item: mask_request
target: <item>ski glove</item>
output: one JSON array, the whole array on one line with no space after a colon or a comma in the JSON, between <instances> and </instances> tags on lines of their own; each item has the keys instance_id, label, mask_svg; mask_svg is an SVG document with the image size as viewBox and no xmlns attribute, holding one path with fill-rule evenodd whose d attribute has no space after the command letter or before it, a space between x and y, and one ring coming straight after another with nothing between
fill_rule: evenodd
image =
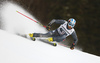
<instances>
[{"instance_id":1,"label":"ski glove","mask_svg":"<svg viewBox=\"0 0 100 63\"><path fill-rule=\"evenodd\" d=\"M70 48L72 51L74 49L75 45L75 44L74 42Z\"/></svg>"},{"instance_id":2,"label":"ski glove","mask_svg":"<svg viewBox=\"0 0 100 63\"><path fill-rule=\"evenodd\" d=\"M47 26L46 28L49 32L51 30L51 26Z\"/></svg>"}]
</instances>

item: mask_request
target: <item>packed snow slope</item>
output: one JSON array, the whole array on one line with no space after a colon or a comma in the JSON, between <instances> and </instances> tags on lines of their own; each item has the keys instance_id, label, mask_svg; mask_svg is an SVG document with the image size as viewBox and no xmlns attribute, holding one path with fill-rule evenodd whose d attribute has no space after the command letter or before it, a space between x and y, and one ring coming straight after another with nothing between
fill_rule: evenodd
<instances>
[{"instance_id":1,"label":"packed snow slope","mask_svg":"<svg viewBox=\"0 0 100 63\"><path fill-rule=\"evenodd\" d=\"M34 32L38 32L45 33L48 31L44 30L46 29L42 27L36 23L31 21L31 20L28 19L23 16L22 16L15 11L18 10L22 12L27 15L36 20L35 18L25 11L19 6L11 3L6 2L6 4L2 4L3 6L1 11L0 11L2 18L2 20L1 18L3 24L1 29L3 30L0 30L0 63L99 63L100 61L100 57L86 53L75 49L74 50L70 50L69 48L61 46L62 45L59 45L56 47L50 45L37 40L38 41L33 41L22 37L17 35L16 34L16 33L21 34L26 34Z\"/></svg>"},{"instance_id":2,"label":"packed snow slope","mask_svg":"<svg viewBox=\"0 0 100 63\"><path fill-rule=\"evenodd\" d=\"M40 41L32 41L27 39L13 34L0 30L0 63L99 63L100 61L100 57L99 57L89 54L76 50L70 50L70 49L59 45L56 47L49 45Z\"/></svg>"}]
</instances>

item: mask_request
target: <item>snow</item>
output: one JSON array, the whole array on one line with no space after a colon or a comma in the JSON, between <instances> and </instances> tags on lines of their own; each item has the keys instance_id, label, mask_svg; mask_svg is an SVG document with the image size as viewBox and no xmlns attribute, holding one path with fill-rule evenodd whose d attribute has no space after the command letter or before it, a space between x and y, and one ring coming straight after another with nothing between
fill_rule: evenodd
<instances>
[{"instance_id":1,"label":"snow","mask_svg":"<svg viewBox=\"0 0 100 63\"><path fill-rule=\"evenodd\" d=\"M26 32L26 34L36 32L46 33L47 31L42 27L36 23L32 21L17 13L16 10L17 10L30 17L36 20L36 19L21 7L17 5L14 3L6 2L6 4L3 4L2 10L1 11L2 19L3 27L2 25L2 30L0 30L0 63L99 63L100 61L100 57L98 56L97 56L87 53L77 50L77 49L72 50L68 49L70 48L64 47L58 44L58 46L56 47L50 45L37 40L38 41L33 41L19 36L15 34L17 33L21 34L25 34Z\"/></svg>"},{"instance_id":2,"label":"snow","mask_svg":"<svg viewBox=\"0 0 100 63\"><path fill-rule=\"evenodd\" d=\"M29 33L38 32L42 32L42 33L46 32L45 28L43 31L43 28L38 24L34 22L20 14L15 11L18 11L24 14L37 21L39 21L35 19L34 16L33 16L28 13L26 12L28 11L26 11L22 8L20 6L16 5L13 3L8 2L4 2L0 13L1 13L2 17L2 25L3 23L2 29L3 29L11 33L18 33L22 34ZM38 26L39 29L37 29Z\"/></svg>"}]
</instances>

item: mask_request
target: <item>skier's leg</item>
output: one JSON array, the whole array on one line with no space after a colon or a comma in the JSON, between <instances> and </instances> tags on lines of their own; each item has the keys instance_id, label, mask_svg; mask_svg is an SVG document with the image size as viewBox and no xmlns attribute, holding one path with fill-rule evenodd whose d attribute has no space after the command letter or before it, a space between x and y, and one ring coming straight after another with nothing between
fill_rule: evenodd
<instances>
[{"instance_id":1,"label":"skier's leg","mask_svg":"<svg viewBox=\"0 0 100 63\"><path fill-rule=\"evenodd\" d=\"M33 37L50 37L51 35L49 32L45 34L39 33L33 33Z\"/></svg>"},{"instance_id":2,"label":"skier's leg","mask_svg":"<svg viewBox=\"0 0 100 63\"><path fill-rule=\"evenodd\" d=\"M53 37L53 41L57 41L58 42L62 41L67 37L65 36L55 36L57 37Z\"/></svg>"},{"instance_id":3,"label":"skier's leg","mask_svg":"<svg viewBox=\"0 0 100 63\"><path fill-rule=\"evenodd\" d=\"M49 32L45 34L39 33L30 33L29 36L32 37L51 37L54 33L54 29L53 31L49 31Z\"/></svg>"},{"instance_id":4,"label":"skier's leg","mask_svg":"<svg viewBox=\"0 0 100 63\"><path fill-rule=\"evenodd\" d=\"M28 35L31 37L51 37L49 38L48 39L49 42L56 41L60 42L61 41L66 38L64 36L60 36L57 31L58 30L52 30L54 31L49 31L49 32L45 34L39 33L33 33Z\"/></svg>"}]
</instances>

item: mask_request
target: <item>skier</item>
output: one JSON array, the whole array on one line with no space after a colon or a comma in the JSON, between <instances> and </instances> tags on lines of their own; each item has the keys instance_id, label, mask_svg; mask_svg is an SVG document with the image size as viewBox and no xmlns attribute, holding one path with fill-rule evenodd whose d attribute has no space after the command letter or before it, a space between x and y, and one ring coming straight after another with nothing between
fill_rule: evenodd
<instances>
[{"instance_id":1,"label":"skier","mask_svg":"<svg viewBox=\"0 0 100 63\"><path fill-rule=\"evenodd\" d=\"M54 23L61 24L60 27L59 27L55 30L49 31L49 32L45 34L39 33L30 33L29 36L32 37L33 37L33 41L35 36L36 37L51 37L49 38L48 39L49 42L55 41L59 42L64 40L64 38L65 40L67 36L72 35L72 36L74 40L74 41L71 46L70 49L72 49L72 51L77 43L78 39L76 33L74 29L75 23L76 25L76 20L72 18L71 17L68 21L64 20L60 20L54 19L48 24L47 29L50 30L52 24Z\"/></svg>"}]
</instances>

